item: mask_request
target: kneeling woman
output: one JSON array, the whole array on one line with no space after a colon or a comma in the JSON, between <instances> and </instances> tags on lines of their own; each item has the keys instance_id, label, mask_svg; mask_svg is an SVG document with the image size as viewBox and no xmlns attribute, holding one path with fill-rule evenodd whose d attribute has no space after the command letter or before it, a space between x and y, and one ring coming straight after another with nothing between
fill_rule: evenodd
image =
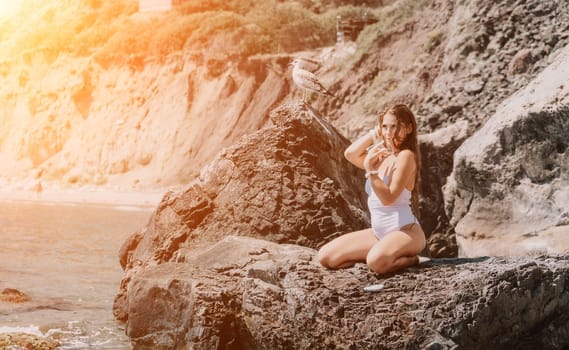
<instances>
[{"instance_id":1,"label":"kneeling woman","mask_svg":"<svg viewBox=\"0 0 569 350\"><path fill-rule=\"evenodd\" d=\"M366 262L372 271L381 274L398 270L418 263L418 255L426 246L426 238L417 218L418 208L418 181L420 166L416 120L410 109L404 105L395 105L379 117L379 127L353 142L345 151L345 157L354 165L366 171L366 188L372 228L345 234L324 245L318 252L319 261L324 267L335 269L350 267L357 262ZM380 139L384 142L375 144Z\"/></svg>"}]
</instances>

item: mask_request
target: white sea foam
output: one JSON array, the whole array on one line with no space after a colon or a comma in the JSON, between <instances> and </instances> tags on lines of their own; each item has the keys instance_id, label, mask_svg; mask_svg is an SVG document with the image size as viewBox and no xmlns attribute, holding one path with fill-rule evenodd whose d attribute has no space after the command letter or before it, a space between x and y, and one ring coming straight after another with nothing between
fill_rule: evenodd
<instances>
[{"instance_id":1,"label":"white sea foam","mask_svg":"<svg viewBox=\"0 0 569 350\"><path fill-rule=\"evenodd\" d=\"M96 331L88 336L86 336L80 327L80 323L76 321L70 321L67 329L58 329L60 328L49 329L46 333L42 333L38 326L32 325L25 327L18 327L0 326L0 334L13 333L19 333L28 334L44 338L55 336L61 343L58 349L74 349L95 348L100 349L111 348L115 349L124 348L124 346L119 346L110 339L98 340L93 340L103 334L99 331ZM102 329L109 334L104 334L104 336L112 335L114 333L112 329L108 328Z\"/></svg>"},{"instance_id":2,"label":"white sea foam","mask_svg":"<svg viewBox=\"0 0 569 350\"><path fill-rule=\"evenodd\" d=\"M113 206L112 208L116 210L123 211L148 211L149 209L149 207L137 206L130 206L121 205L117 206Z\"/></svg>"},{"instance_id":3,"label":"white sea foam","mask_svg":"<svg viewBox=\"0 0 569 350\"><path fill-rule=\"evenodd\" d=\"M9 333L19 333L30 334L41 337L45 337L45 335L41 332L37 326L31 325L27 327L18 327L0 326L0 334Z\"/></svg>"}]
</instances>

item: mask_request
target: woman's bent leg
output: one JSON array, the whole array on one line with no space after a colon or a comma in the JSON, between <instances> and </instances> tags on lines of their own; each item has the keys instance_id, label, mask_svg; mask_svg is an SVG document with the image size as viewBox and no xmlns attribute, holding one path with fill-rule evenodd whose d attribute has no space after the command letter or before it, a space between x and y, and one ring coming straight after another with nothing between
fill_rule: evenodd
<instances>
[{"instance_id":1,"label":"woman's bent leg","mask_svg":"<svg viewBox=\"0 0 569 350\"><path fill-rule=\"evenodd\" d=\"M372 271L382 274L399 270L417 263L418 259L417 255L424 249L426 243L426 239L421 227L415 224L411 228L390 233L374 245L370 250L366 258L366 262Z\"/></svg>"},{"instance_id":2,"label":"woman's bent leg","mask_svg":"<svg viewBox=\"0 0 569 350\"><path fill-rule=\"evenodd\" d=\"M369 251L378 241L371 229L366 229L345 234L329 242L320 248L318 252L318 258L320 262L325 268L336 269L351 267L357 262L365 262Z\"/></svg>"}]
</instances>

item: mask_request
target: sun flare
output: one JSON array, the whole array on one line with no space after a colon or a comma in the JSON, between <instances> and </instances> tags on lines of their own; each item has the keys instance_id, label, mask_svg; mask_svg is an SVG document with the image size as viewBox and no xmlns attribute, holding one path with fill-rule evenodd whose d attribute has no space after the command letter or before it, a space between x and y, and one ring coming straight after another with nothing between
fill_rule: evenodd
<instances>
[{"instance_id":1,"label":"sun flare","mask_svg":"<svg viewBox=\"0 0 569 350\"><path fill-rule=\"evenodd\" d=\"M2 19L10 17L14 15L19 9L21 5L22 0L0 0L0 19Z\"/></svg>"}]
</instances>

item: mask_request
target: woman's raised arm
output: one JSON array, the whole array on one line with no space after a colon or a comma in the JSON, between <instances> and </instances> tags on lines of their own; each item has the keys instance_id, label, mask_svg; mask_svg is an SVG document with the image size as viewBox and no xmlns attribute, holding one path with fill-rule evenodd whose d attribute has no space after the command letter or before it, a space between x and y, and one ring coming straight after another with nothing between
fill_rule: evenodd
<instances>
[{"instance_id":1,"label":"woman's raised arm","mask_svg":"<svg viewBox=\"0 0 569 350\"><path fill-rule=\"evenodd\" d=\"M380 136L377 135L377 131L378 130L374 129L360 137L355 141L345 150L344 155L347 160L354 165L359 168L365 170L364 165L364 160L366 156L366 149L373 144L375 140ZM376 137L372 136L375 132Z\"/></svg>"}]
</instances>

